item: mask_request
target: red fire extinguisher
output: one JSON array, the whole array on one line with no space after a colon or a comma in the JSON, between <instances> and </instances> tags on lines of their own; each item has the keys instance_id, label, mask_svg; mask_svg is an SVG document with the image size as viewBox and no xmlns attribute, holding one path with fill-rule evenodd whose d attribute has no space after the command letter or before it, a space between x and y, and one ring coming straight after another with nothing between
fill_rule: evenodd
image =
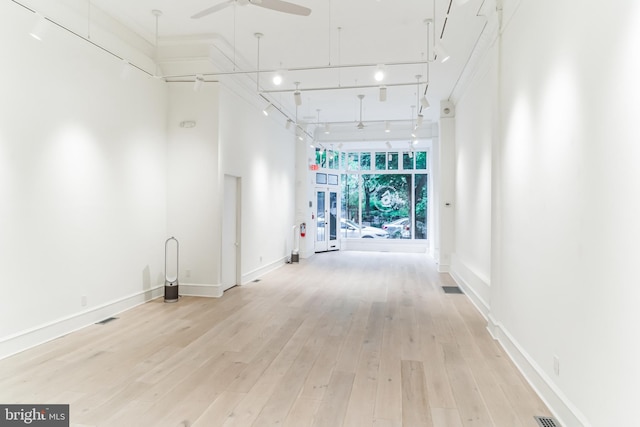
<instances>
[{"instance_id":1,"label":"red fire extinguisher","mask_svg":"<svg viewBox=\"0 0 640 427\"><path fill-rule=\"evenodd\" d=\"M300 226L300 235L301 237L305 237L306 233L306 223L301 223Z\"/></svg>"}]
</instances>

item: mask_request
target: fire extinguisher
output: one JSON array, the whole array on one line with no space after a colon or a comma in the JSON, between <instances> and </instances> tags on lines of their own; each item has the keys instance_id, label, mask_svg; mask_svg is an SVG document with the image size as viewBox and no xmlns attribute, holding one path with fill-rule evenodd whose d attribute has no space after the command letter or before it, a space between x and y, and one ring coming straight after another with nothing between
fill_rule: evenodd
<instances>
[{"instance_id":1,"label":"fire extinguisher","mask_svg":"<svg viewBox=\"0 0 640 427\"><path fill-rule=\"evenodd\" d=\"M301 237L305 237L306 233L306 223L301 223L300 226L300 235Z\"/></svg>"}]
</instances>

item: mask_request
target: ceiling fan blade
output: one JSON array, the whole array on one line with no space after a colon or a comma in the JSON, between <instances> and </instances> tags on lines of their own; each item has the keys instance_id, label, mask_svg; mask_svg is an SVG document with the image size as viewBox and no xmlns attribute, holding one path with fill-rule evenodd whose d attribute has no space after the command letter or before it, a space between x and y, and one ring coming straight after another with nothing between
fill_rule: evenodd
<instances>
[{"instance_id":1,"label":"ceiling fan blade","mask_svg":"<svg viewBox=\"0 0 640 427\"><path fill-rule=\"evenodd\" d=\"M198 19L221 10L227 7L232 4L236 0L228 0L224 2L203 10L200 12L192 16L191 19Z\"/></svg>"},{"instance_id":2,"label":"ceiling fan blade","mask_svg":"<svg viewBox=\"0 0 640 427\"><path fill-rule=\"evenodd\" d=\"M257 1L251 0L250 2L254 5L273 10L286 13L304 16L310 15L312 9L295 4L291 3L281 0L265 0Z\"/></svg>"}]
</instances>

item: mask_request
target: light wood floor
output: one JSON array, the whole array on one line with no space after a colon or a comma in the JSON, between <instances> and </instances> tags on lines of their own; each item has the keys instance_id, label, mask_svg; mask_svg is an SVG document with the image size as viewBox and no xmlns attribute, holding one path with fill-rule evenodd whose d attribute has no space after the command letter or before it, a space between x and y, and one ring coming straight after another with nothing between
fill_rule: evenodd
<instances>
[{"instance_id":1,"label":"light wood floor","mask_svg":"<svg viewBox=\"0 0 640 427\"><path fill-rule=\"evenodd\" d=\"M175 305L156 300L119 315L117 321L89 327L0 362L0 403L70 403L72 426L226 426L328 426L535 427L534 415L551 415L486 330L485 322L465 296L444 294L439 286L453 283L447 275L438 274L426 255L343 252L320 254L299 264L286 265L255 283L228 290L222 299L184 297Z\"/></svg>"}]
</instances>

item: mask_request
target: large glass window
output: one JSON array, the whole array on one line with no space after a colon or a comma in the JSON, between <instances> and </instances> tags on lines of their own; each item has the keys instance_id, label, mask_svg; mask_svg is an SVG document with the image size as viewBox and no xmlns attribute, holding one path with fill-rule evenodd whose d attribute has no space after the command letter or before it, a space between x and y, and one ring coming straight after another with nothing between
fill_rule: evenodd
<instances>
[{"instance_id":1,"label":"large glass window","mask_svg":"<svg viewBox=\"0 0 640 427\"><path fill-rule=\"evenodd\" d=\"M414 169L414 157L415 157L413 152L406 152L404 153L403 154L403 169L406 170L410 170Z\"/></svg>"},{"instance_id":2,"label":"large glass window","mask_svg":"<svg viewBox=\"0 0 640 427\"><path fill-rule=\"evenodd\" d=\"M398 170L399 166L398 165L398 153L396 152L392 152L388 153L388 161L387 165L388 165L387 169L390 170Z\"/></svg>"},{"instance_id":3,"label":"large glass window","mask_svg":"<svg viewBox=\"0 0 640 427\"><path fill-rule=\"evenodd\" d=\"M371 168L371 153L367 152L362 152L364 153L360 153L360 157L361 161L360 162L360 166L361 170L370 170Z\"/></svg>"},{"instance_id":4,"label":"large glass window","mask_svg":"<svg viewBox=\"0 0 640 427\"><path fill-rule=\"evenodd\" d=\"M359 170L359 153L348 153L348 169L351 170Z\"/></svg>"},{"instance_id":5,"label":"large glass window","mask_svg":"<svg viewBox=\"0 0 640 427\"><path fill-rule=\"evenodd\" d=\"M342 211L341 209L342 218L346 220L351 220L359 223L360 220L359 215L359 201L360 195L359 176L354 174L341 174L342 188Z\"/></svg>"},{"instance_id":6,"label":"large glass window","mask_svg":"<svg viewBox=\"0 0 640 427\"><path fill-rule=\"evenodd\" d=\"M379 238L427 240L428 184L428 162L426 151L406 151L373 152L351 152L341 153L341 173L340 177L341 199L341 219L340 234L342 238L361 238L366 237ZM330 154L326 161L330 165Z\"/></svg>"},{"instance_id":7,"label":"large glass window","mask_svg":"<svg viewBox=\"0 0 640 427\"><path fill-rule=\"evenodd\" d=\"M415 216L414 239L427 239L427 205L428 199L427 195L428 189L428 174L415 174Z\"/></svg>"},{"instance_id":8,"label":"large glass window","mask_svg":"<svg viewBox=\"0 0 640 427\"><path fill-rule=\"evenodd\" d=\"M327 150L328 156L328 168L331 169L339 169L339 153L333 150L329 150L328 152Z\"/></svg>"},{"instance_id":9,"label":"large glass window","mask_svg":"<svg viewBox=\"0 0 640 427\"><path fill-rule=\"evenodd\" d=\"M362 226L371 226L387 230L390 238L410 238L409 228L404 229L402 222L410 219L412 214L411 191L411 184L412 176L408 174L362 174L362 180L363 196L361 200L362 220Z\"/></svg>"},{"instance_id":10,"label":"large glass window","mask_svg":"<svg viewBox=\"0 0 640 427\"><path fill-rule=\"evenodd\" d=\"M422 170L426 170L427 168L427 153L423 151L421 151L415 153L416 163L416 169Z\"/></svg>"}]
</instances>

